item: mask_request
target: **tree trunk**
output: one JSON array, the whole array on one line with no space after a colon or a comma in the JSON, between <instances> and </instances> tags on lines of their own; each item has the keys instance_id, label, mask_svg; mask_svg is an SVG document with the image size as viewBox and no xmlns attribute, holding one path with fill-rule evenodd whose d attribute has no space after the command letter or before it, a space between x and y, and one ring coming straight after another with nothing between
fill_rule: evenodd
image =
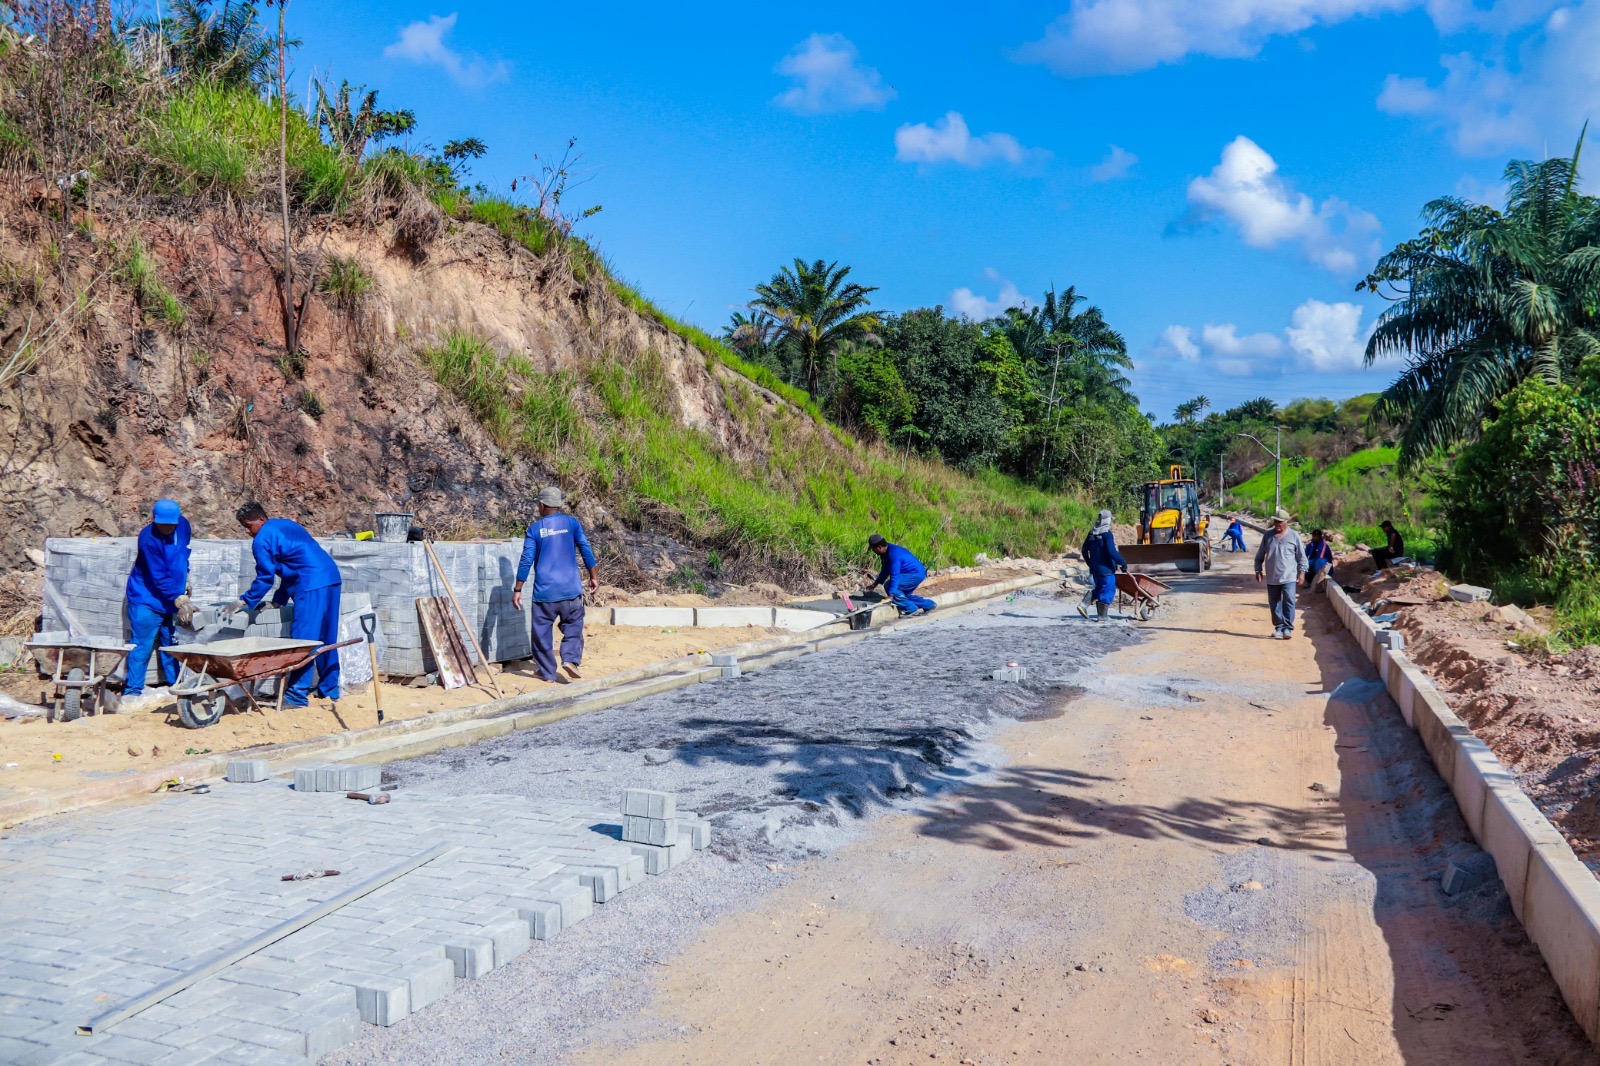
<instances>
[{"instance_id":1,"label":"tree trunk","mask_svg":"<svg viewBox=\"0 0 1600 1066\"><path fill-rule=\"evenodd\" d=\"M287 139L287 98L285 44L285 19L288 0L278 0L278 88L280 103L280 200L283 228L283 257L282 306L286 355L293 357L298 349L298 318L296 305L291 224L287 183L286 145Z\"/></svg>"}]
</instances>

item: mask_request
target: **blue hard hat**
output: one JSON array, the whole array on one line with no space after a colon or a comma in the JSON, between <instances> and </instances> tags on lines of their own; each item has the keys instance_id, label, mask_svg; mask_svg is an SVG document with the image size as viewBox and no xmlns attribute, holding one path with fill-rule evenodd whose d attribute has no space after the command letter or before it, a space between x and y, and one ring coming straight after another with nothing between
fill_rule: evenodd
<instances>
[{"instance_id":1,"label":"blue hard hat","mask_svg":"<svg viewBox=\"0 0 1600 1066\"><path fill-rule=\"evenodd\" d=\"M160 499L153 505L151 513L153 522L160 524L175 524L181 519L181 512L178 503L170 499Z\"/></svg>"}]
</instances>

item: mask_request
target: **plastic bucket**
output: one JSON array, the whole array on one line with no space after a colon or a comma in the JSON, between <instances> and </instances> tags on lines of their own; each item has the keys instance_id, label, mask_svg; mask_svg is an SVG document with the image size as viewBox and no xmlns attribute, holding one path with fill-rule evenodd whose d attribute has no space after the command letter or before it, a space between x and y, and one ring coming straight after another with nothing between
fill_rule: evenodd
<instances>
[{"instance_id":1,"label":"plastic bucket","mask_svg":"<svg viewBox=\"0 0 1600 1066\"><path fill-rule=\"evenodd\" d=\"M414 513L376 512L375 517L375 532L379 542L394 543L405 543L414 518Z\"/></svg>"}]
</instances>

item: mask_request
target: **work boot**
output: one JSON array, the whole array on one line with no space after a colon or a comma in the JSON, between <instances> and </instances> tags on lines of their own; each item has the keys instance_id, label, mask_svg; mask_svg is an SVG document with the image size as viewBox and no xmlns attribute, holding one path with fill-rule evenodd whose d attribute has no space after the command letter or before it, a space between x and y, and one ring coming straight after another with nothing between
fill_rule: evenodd
<instances>
[{"instance_id":1,"label":"work boot","mask_svg":"<svg viewBox=\"0 0 1600 1066\"><path fill-rule=\"evenodd\" d=\"M1097 621L1108 619L1110 612L1110 605L1103 602L1096 602L1097 617Z\"/></svg>"}]
</instances>

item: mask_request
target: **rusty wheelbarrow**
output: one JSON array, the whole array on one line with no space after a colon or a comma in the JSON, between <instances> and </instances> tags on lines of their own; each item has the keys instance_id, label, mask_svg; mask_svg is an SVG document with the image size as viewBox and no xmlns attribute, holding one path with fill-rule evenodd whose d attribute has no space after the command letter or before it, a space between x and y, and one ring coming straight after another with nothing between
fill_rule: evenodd
<instances>
[{"instance_id":1,"label":"rusty wheelbarrow","mask_svg":"<svg viewBox=\"0 0 1600 1066\"><path fill-rule=\"evenodd\" d=\"M1161 597L1173 587L1144 573L1118 572L1116 576L1116 586L1120 605L1131 608L1134 617L1140 621L1148 620L1161 605Z\"/></svg>"},{"instance_id":2,"label":"rusty wheelbarrow","mask_svg":"<svg viewBox=\"0 0 1600 1066\"><path fill-rule=\"evenodd\" d=\"M24 646L33 654L40 677L54 684L54 712L56 721L74 721L84 713L94 714L99 710L115 711L115 706L107 698L105 686L134 646L112 638L73 637L64 632L40 633Z\"/></svg>"},{"instance_id":3,"label":"rusty wheelbarrow","mask_svg":"<svg viewBox=\"0 0 1600 1066\"><path fill-rule=\"evenodd\" d=\"M243 692L249 708L260 710L255 694L255 685L270 680L276 680L276 708L281 711L286 677L313 661L319 654L363 642L363 637L325 645L318 641L281 638L251 637L165 647L160 650L170 655L191 672L169 690L177 700L180 721L188 728L203 728L216 723L231 703L226 690L235 686Z\"/></svg>"}]
</instances>

